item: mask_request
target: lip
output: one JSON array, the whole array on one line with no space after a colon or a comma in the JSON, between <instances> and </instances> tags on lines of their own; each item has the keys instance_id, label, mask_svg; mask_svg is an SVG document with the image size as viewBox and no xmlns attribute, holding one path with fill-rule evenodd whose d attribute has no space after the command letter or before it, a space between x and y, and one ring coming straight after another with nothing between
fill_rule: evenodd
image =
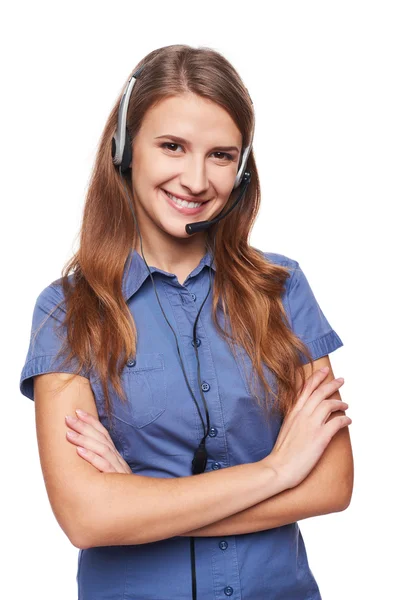
<instances>
[{"instance_id":1,"label":"lip","mask_svg":"<svg viewBox=\"0 0 400 600\"><path fill-rule=\"evenodd\" d=\"M206 201L183 195L176 194L164 189L163 191L167 192L176 197L179 199L189 202L200 202L205 203L203 202L208 202L209 200Z\"/></svg>"},{"instance_id":2,"label":"lip","mask_svg":"<svg viewBox=\"0 0 400 600\"><path fill-rule=\"evenodd\" d=\"M182 214L191 215L195 215L201 212L205 209L204 208L209 202L210 201L204 202L198 207L191 208L187 207L183 207L178 205L174 202L169 197L163 189L161 189L161 191L164 197L167 201L170 206Z\"/></svg>"}]
</instances>

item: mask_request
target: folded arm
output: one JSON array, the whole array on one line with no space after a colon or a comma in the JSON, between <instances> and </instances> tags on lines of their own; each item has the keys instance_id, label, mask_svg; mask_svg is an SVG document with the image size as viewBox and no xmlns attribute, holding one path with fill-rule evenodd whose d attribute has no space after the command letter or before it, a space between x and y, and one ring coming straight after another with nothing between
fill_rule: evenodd
<instances>
[{"instance_id":1,"label":"folded arm","mask_svg":"<svg viewBox=\"0 0 400 600\"><path fill-rule=\"evenodd\" d=\"M354 468L349 429L345 427L340 429L332 439L319 461L309 475L295 488L288 489L242 511L204 527L186 532L183 536L194 536L203 537L227 535L236 535L261 531L295 522L307 518L344 510L349 506L352 494L354 474ZM324 382L328 382L335 379L328 355L314 361L314 371L328 365L331 369ZM311 372L310 365L304 365L306 377L310 376ZM330 415L329 420L345 413L337 411ZM336 391L330 398L341 399L340 392Z\"/></svg>"},{"instance_id":2,"label":"folded arm","mask_svg":"<svg viewBox=\"0 0 400 600\"><path fill-rule=\"evenodd\" d=\"M47 373L35 376L34 381L35 410L40 459L47 491L55 517L73 545L80 548L121 545L144 544L181 535L190 529L197 529L242 511L285 489L285 485L277 473L263 462L235 465L221 472L213 471L191 476L172 478L157 478L125 473L102 473L78 455L74 446L65 439L66 426L64 420L65 414L73 414L78 407L96 416L97 411L91 386L86 378L79 376L65 387L65 380L71 375L60 373ZM237 495L236 490L241 489L243 494Z\"/></svg>"}]
</instances>

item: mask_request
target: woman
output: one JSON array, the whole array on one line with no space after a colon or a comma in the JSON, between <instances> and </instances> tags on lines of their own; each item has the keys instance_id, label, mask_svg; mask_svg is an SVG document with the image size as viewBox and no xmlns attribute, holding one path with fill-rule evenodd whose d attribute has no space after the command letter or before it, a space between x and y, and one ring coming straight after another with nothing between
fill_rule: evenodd
<instances>
[{"instance_id":1,"label":"woman","mask_svg":"<svg viewBox=\"0 0 400 600\"><path fill-rule=\"evenodd\" d=\"M132 73L112 111L102 137L85 205L79 249L63 270L62 277L45 288L37 299L33 316L31 340L21 377L20 392L35 401L39 453L48 495L57 521L79 551L77 580L80 600L221 598L320 599L320 591L311 570L297 519L346 509L352 493L352 460L347 417L338 391L344 380L334 379L328 354L343 345L321 310L298 262L284 255L257 250L247 242L260 205L260 188L252 146L255 119L252 101L238 74L224 57L212 49L173 45L150 52Z\"/></svg>"}]
</instances>

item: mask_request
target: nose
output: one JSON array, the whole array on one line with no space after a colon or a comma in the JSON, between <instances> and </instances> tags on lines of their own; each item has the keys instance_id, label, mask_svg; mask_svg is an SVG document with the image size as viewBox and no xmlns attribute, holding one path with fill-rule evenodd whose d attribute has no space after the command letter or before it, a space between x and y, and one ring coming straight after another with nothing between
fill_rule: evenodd
<instances>
[{"instance_id":1,"label":"nose","mask_svg":"<svg viewBox=\"0 0 400 600\"><path fill-rule=\"evenodd\" d=\"M185 163L184 169L181 175L180 180L181 185L189 190L192 195L200 194L209 188L208 180L205 162L200 156L198 159L194 156L191 160L190 157Z\"/></svg>"}]
</instances>

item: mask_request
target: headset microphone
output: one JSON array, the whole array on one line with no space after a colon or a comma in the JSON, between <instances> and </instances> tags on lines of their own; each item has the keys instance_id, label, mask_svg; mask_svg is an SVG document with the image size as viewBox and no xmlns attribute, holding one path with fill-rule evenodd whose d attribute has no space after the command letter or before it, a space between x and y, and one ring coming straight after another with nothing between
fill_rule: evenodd
<instances>
[{"instance_id":1,"label":"headset microphone","mask_svg":"<svg viewBox=\"0 0 400 600\"><path fill-rule=\"evenodd\" d=\"M243 176L243 181L242 179L243 186L238 197L226 213L220 215L213 219L209 221L203 221L186 224L185 229L187 234L192 234L200 232L205 230L211 226L218 222L226 216L232 211L242 198L250 182L251 178L251 171L246 171Z\"/></svg>"}]
</instances>

